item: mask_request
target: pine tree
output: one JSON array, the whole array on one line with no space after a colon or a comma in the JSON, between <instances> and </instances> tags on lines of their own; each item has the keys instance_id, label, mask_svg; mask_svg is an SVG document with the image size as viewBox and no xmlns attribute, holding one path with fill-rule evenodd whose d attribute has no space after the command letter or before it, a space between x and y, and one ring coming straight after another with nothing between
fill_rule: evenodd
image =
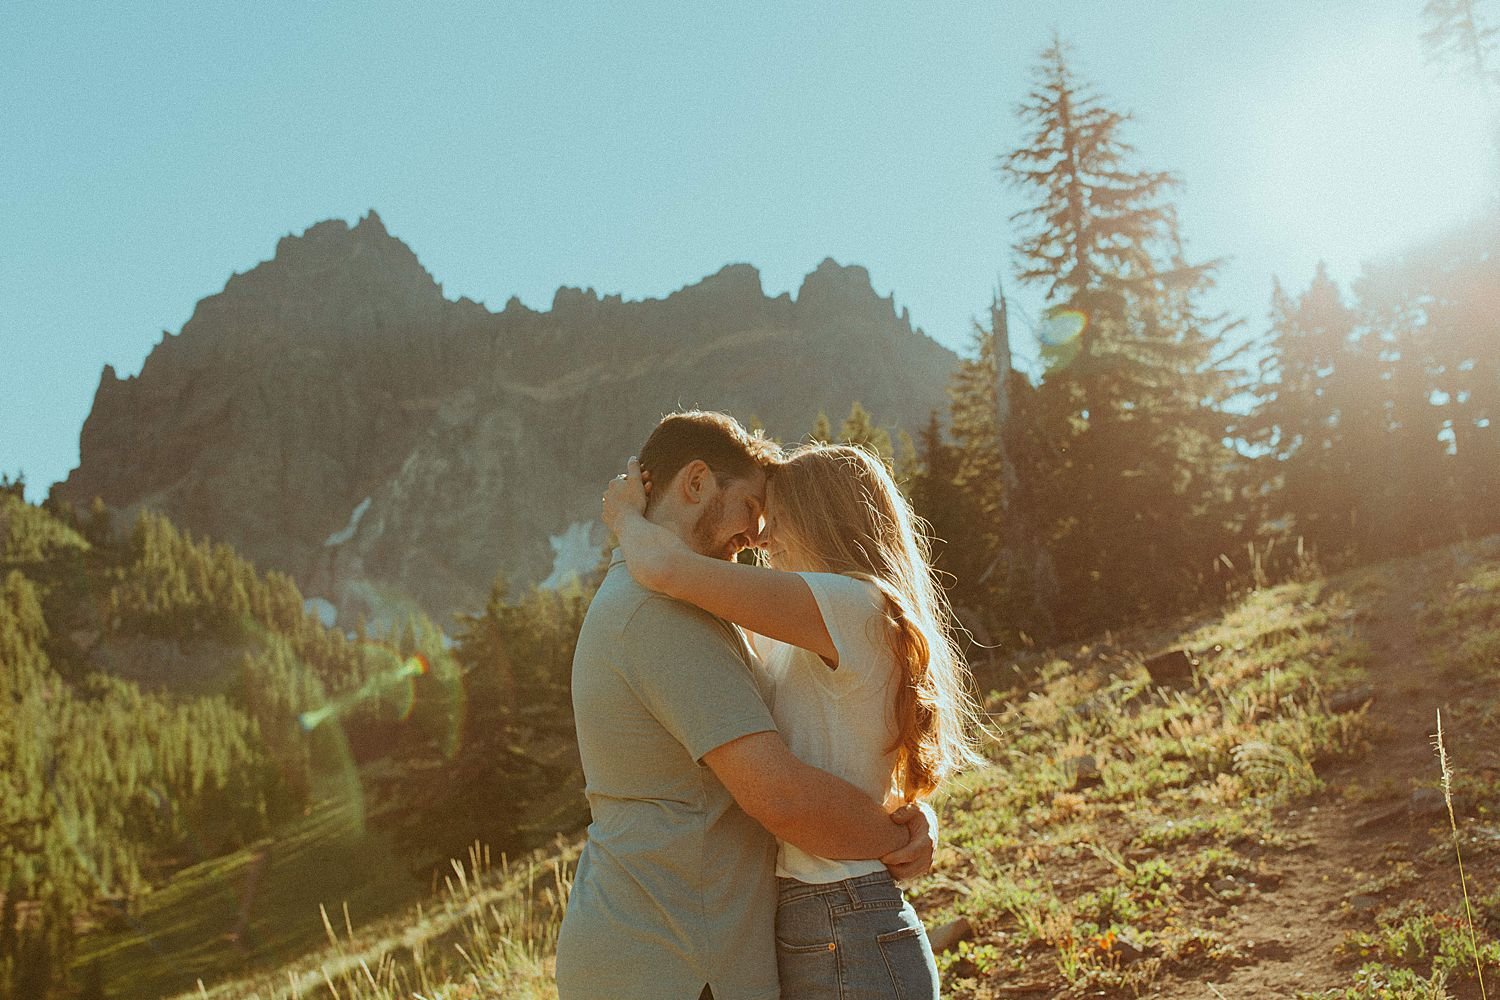
<instances>
[{"instance_id":1,"label":"pine tree","mask_svg":"<svg viewBox=\"0 0 1500 1000\"><path fill-rule=\"evenodd\" d=\"M1065 46L1057 39L1042 54L1035 85L1018 114L1031 131L1028 143L1001 159L1001 172L1032 204L1012 217L1023 230L1016 249L1021 283L1042 288L1048 304L1041 336L1048 368L1027 409L1035 444L1015 469L1039 517L1038 532L1052 554L1065 604L1057 608L1059 625L1067 631L1100 627L1141 611L1162 610L1195 598L1203 575L1231 541L1228 426L1220 404L1230 390L1228 359L1219 346L1228 324L1199 310L1216 264L1186 261L1173 207L1165 196L1178 182L1169 172L1135 170L1122 132L1129 116L1108 108L1072 71Z\"/></svg>"},{"instance_id":2,"label":"pine tree","mask_svg":"<svg viewBox=\"0 0 1500 1000\"><path fill-rule=\"evenodd\" d=\"M90 543L97 547L104 547L109 545L112 539L112 518L109 510L100 497L95 496L90 504L88 518L85 524L83 533Z\"/></svg>"},{"instance_id":3,"label":"pine tree","mask_svg":"<svg viewBox=\"0 0 1500 1000\"><path fill-rule=\"evenodd\" d=\"M916 471L910 480L910 498L914 509L930 526L933 566L953 591L952 600L972 606L974 603L969 587L983 569L985 549L975 530L982 521L975 516L970 493L958 486L959 449L946 441L938 412L934 410L916 441Z\"/></svg>"},{"instance_id":4,"label":"pine tree","mask_svg":"<svg viewBox=\"0 0 1500 1000\"><path fill-rule=\"evenodd\" d=\"M1378 379L1365 386L1364 406L1378 399L1388 439L1381 483L1387 520L1374 524L1370 555L1429 547L1446 540L1489 533L1500 526L1495 504L1500 498L1500 456L1494 418L1500 415L1500 376L1495 351L1495 289L1500 287L1500 268L1492 249L1500 232L1500 212L1494 212L1409 252L1403 259L1367 266L1356 285L1365 345Z\"/></svg>"},{"instance_id":5,"label":"pine tree","mask_svg":"<svg viewBox=\"0 0 1500 1000\"><path fill-rule=\"evenodd\" d=\"M0 904L0 970L3 970L7 963L12 961L18 949L18 929L20 881L13 871L5 891L3 904ZM0 982L7 978L0 972Z\"/></svg>"},{"instance_id":6,"label":"pine tree","mask_svg":"<svg viewBox=\"0 0 1500 1000\"><path fill-rule=\"evenodd\" d=\"M972 356L962 359L950 385L952 430L957 458L953 481L963 489L965 516L962 567L954 566L956 594L994 638L1019 633L1034 637L1051 636L1055 623L1052 605L1058 588L1050 554L1037 540L1036 525L1046 521L1034 509L1046 464L1036 459L1035 388L1012 366L1007 301L997 287L990 309L990 326L974 323ZM1035 476L1024 481L1017 475L1017 455Z\"/></svg>"},{"instance_id":7,"label":"pine tree","mask_svg":"<svg viewBox=\"0 0 1500 1000\"><path fill-rule=\"evenodd\" d=\"M1500 71L1491 67L1491 56L1500 44L1500 28L1488 25L1478 10L1479 0L1427 0L1421 13L1426 26L1421 39L1430 61L1451 63L1467 76L1486 87L1500 86Z\"/></svg>"},{"instance_id":8,"label":"pine tree","mask_svg":"<svg viewBox=\"0 0 1500 1000\"><path fill-rule=\"evenodd\" d=\"M575 643L591 593L579 587L556 592L535 589L511 603L503 574L498 574L482 611L458 616L459 632L451 657L462 672L467 699L466 739L451 757L434 753L432 745L405 744L406 775L396 798L405 804L399 832L403 841L430 851L435 862L458 855L477 838L505 850L529 845L520 811L495 809L495 802L529 802L560 782L566 773L547 759L558 742L573 739L568 682Z\"/></svg>"},{"instance_id":9,"label":"pine tree","mask_svg":"<svg viewBox=\"0 0 1500 1000\"><path fill-rule=\"evenodd\" d=\"M833 433L830 420L825 412L820 409L809 437L812 442L826 444L833 442Z\"/></svg>"},{"instance_id":10,"label":"pine tree","mask_svg":"<svg viewBox=\"0 0 1500 1000\"><path fill-rule=\"evenodd\" d=\"M1269 483L1264 516L1288 541L1298 538L1331 556L1351 543L1351 506L1355 502L1338 464L1343 460L1342 438L1349 422L1340 419L1339 407L1353 373L1352 341L1356 317L1321 262L1307 291L1294 299L1277 283L1273 288L1270 331L1265 341L1255 412L1240 428L1247 438L1274 458L1274 479Z\"/></svg>"},{"instance_id":11,"label":"pine tree","mask_svg":"<svg viewBox=\"0 0 1500 1000\"><path fill-rule=\"evenodd\" d=\"M876 424L868 412L857 400L852 403L850 412L841 425L838 437L840 442L858 447L866 448L876 453L889 464L893 458L893 449L889 432Z\"/></svg>"},{"instance_id":12,"label":"pine tree","mask_svg":"<svg viewBox=\"0 0 1500 1000\"><path fill-rule=\"evenodd\" d=\"M76 1000L107 1000L107 995L104 984L102 960L96 959L87 966Z\"/></svg>"}]
</instances>

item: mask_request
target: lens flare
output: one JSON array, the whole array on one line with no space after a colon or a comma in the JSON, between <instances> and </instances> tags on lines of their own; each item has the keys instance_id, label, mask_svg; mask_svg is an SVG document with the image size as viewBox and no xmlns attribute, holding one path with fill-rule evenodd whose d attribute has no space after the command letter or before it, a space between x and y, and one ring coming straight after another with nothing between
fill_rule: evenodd
<instances>
[{"instance_id":1,"label":"lens flare","mask_svg":"<svg viewBox=\"0 0 1500 1000\"><path fill-rule=\"evenodd\" d=\"M1041 347L1041 359L1051 372L1070 367L1078 358L1083 346L1083 335L1089 324L1089 316L1084 312L1070 307L1055 307L1047 311L1035 331Z\"/></svg>"},{"instance_id":2,"label":"lens flare","mask_svg":"<svg viewBox=\"0 0 1500 1000\"><path fill-rule=\"evenodd\" d=\"M1037 336L1041 343L1049 347L1059 347L1077 340L1088 326L1088 316L1084 312L1069 308L1056 308L1048 311L1037 330Z\"/></svg>"},{"instance_id":3,"label":"lens flare","mask_svg":"<svg viewBox=\"0 0 1500 1000\"><path fill-rule=\"evenodd\" d=\"M415 678L429 675L433 671L430 662L424 654L416 653L399 662L394 668L372 676L356 690L329 702L317 709L303 712L299 716L299 724L304 732L310 732L332 717L343 714L359 703L380 698L394 697L399 708L398 716L404 721L409 719L416 701Z\"/></svg>"},{"instance_id":4,"label":"lens flare","mask_svg":"<svg viewBox=\"0 0 1500 1000\"><path fill-rule=\"evenodd\" d=\"M324 705L318 709L302 712L298 717L299 726L305 732L310 732L318 727L324 722L335 715L335 709L333 705Z\"/></svg>"}]
</instances>

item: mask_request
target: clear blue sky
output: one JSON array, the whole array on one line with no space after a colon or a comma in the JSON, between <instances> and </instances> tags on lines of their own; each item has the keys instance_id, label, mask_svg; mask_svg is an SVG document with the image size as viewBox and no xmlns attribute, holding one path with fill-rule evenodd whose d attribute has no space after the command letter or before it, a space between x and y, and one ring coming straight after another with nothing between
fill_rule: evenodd
<instances>
[{"instance_id":1,"label":"clear blue sky","mask_svg":"<svg viewBox=\"0 0 1500 1000\"><path fill-rule=\"evenodd\" d=\"M809 4L611 3L87 3L7 1L0 18L0 472L25 471L35 499L77 463L77 438L105 362L133 375L164 330L178 331L197 301L272 253L277 238L330 216L352 221L373 206L446 288L499 308L512 294L541 309L563 283L636 298L662 296L735 260L758 265L770 294L792 289L824 256L864 265L929 334L960 350L1009 259L1010 216L1023 202L994 175L994 159L1022 138L1012 111L1053 28L1074 46L1077 67L1114 106L1131 110L1142 165L1180 172L1182 222L1196 257L1230 257L1214 304L1263 327L1273 272L1300 288L1323 257L1339 278L1474 210L1483 198L1484 123L1470 95L1421 63L1419 0L1272 0Z\"/></svg>"}]
</instances>

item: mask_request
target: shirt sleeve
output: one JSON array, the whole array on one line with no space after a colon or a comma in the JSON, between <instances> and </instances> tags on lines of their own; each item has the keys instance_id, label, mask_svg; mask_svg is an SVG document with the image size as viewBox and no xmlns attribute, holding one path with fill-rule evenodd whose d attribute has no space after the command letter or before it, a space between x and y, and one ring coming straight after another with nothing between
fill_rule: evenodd
<instances>
[{"instance_id":1,"label":"shirt sleeve","mask_svg":"<svg viewBox=\"0 0 1500 1000\"><path fill-rule=\"evenodd\" d=\"M698 608L665 597L655 596L643 602L623 630L620 669L623 677L645 707L697 762L711 750L746 735L776 730L776 726L740 648L740 642L728 626Z\"/></svg>"},{"instance_id":2,"label":"shirt sleeve","mask_svg":"<svg viewBox=\"0 0 1500 1000\"><path fill-rule=\"evenodd\" d=\"M812 592L838 655L838 669L826 671L828 686L835 691L851 690L873 679L885 681L894 667L893 656L885 637L886 601L879 589L868 581L833 573L800 573Z\"/></svg>"}]
</instances>

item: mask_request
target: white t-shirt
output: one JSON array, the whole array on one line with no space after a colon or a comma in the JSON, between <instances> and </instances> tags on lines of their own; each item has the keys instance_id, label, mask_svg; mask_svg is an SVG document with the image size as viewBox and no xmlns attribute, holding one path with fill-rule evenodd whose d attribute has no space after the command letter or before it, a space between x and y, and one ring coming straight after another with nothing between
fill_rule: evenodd
<instances>
[{"instance_id":1,"label":"white t-shirt","mask_svg":"<svg viewBox=\"0 0 1500 1000\"><path fill-rule=\"evenodd\" d=\"M892 795L896 754L886 752L897 732L894 705L900 672L886 636L886 602L879 589L867 581L832 573L801 573L812 591L838 655L838 668L832 669L813 652L758 635L754 639L774 719L790 750L801 760L852 783L879 802L888 803ZM844 861L820 858L782 841L778 848L777 874L810 883L827 883L886 869L878 860Z\"/></svg>"}]
</instances>

